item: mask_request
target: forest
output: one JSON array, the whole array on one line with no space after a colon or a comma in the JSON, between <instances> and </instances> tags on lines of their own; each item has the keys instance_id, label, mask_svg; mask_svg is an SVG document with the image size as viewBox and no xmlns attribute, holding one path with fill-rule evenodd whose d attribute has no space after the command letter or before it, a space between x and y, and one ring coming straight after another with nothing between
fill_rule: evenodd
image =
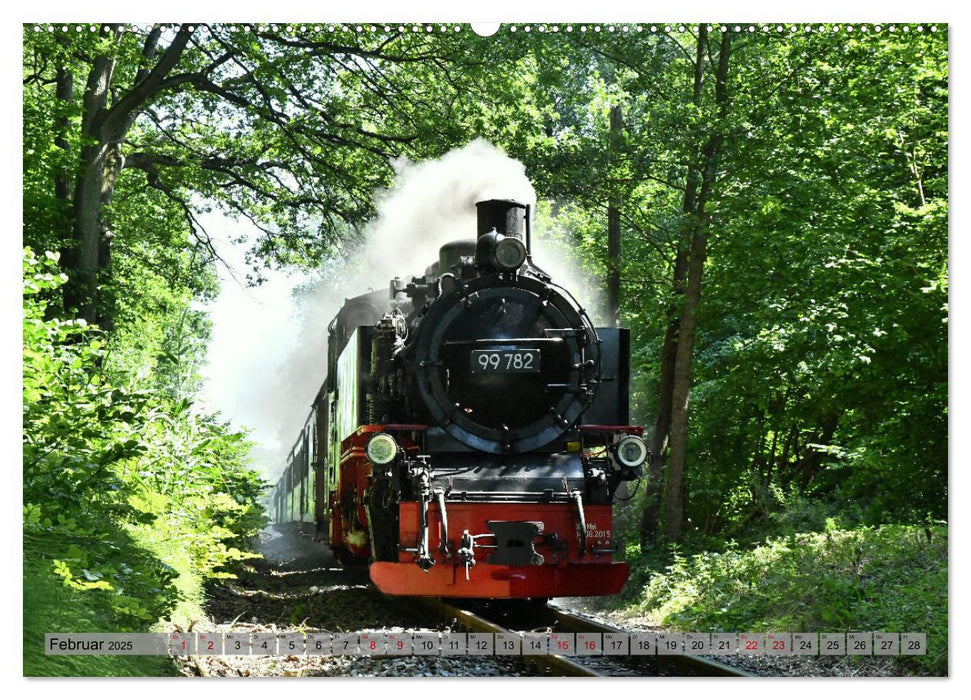
<instances>
[{"instance_id":1,"label":"forest","mask_svg":"<svg viewBox=\"0 0 971 700\"><path fill-rule=\"evenodd\" d=\"M681 629L884 629L924 632L939 639L916 672L947 675L948 432L948 33L946 25L772 25L728 24L504 25L494 36L480 37L466 25L41 25L23 27L23 478L24 674L160 674L121 660L54 661L32 653L47 631L145 631L162 619L191 620L208 580L233 576L232 569L252 556L249 541L264 524L265 473L246 431L197 405L211 327L205 306L219 295L219 255L202 218L214 211L259 230L247 248L246 284L259 284L266 269L311 271L344 263L377 211L376 196L394 180L396 162L431 160L481 137L523 164L537 194L536 229L573 251L584 278L605 291L605 318L632 330L632 417L650 438L651 458L638 490L618 512L633 573L620 605L652 613L662 624Z\"/></svg>"}]
</instances>

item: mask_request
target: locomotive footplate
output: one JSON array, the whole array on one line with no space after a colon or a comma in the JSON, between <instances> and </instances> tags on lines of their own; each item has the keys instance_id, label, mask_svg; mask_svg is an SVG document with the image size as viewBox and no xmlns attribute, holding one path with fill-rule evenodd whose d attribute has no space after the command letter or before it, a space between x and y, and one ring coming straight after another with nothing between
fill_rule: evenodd
<instances>
[{"instance_id":1,"label":"locomotive footplate","mask_svg":"<svg viewBox=\"0 0 971 700\"><path fill-rule=\"evenodd\" d=\"M565 567L547 566L529 566L519 567L481 563L471 569L470 579L466 580L464 567L460 565L440 565L425 571L411 563L375 562L370 565L370 578L383 593L394 595L472 598L537 598L611 595L620 591L628 577L628 565L623 562L581 563Z\"/></svg>"},{"instance_id":2,"label":"locomotive footplate","mask_svg":"<svg viewBox=\"0 0 971 700\"><path fill-rule=\"evenodd\" d=\"M579 536L580 525L575 504L565 500L557 503L465 502L447 501L447 529L441 526L442 504L433 500L424 508L417 502L399 502L400 544L397 561L374 561L370 567L370 577L379 589L387 594L470 598L539 598L606 595L618 592L628 577L627 563L612 561L614 546L611 506L585 506L584 537ZM420 550L436 562L428 568L417 565ZM442 547L442 537L448 538L447 546Z\"/></svg>"}]
</instances>

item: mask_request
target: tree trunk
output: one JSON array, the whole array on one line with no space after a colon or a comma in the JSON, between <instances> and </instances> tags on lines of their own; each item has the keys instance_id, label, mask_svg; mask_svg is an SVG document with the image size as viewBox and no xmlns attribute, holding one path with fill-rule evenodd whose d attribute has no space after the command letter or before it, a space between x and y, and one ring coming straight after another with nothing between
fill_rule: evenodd
<instances>
[{"instance_id":1,"label":"tree trunk","mask_svg":"<svg viewBox=\"0 0 971 700\"><path fill-rule=\"evenodd\" d=\"M672 394L670 440L671 453L665 489L665 538L672 543L680 541L683 531L685 506L684 487L687 468L687 452L689 405L694 347L697 328L697 311L701 300L703 272L706 258L710 218L706 206L717 176L717 165L723 139L720 124L716 124L704 147L699 188L693 214L688 217L691 234L686 291L680 317ZM715 101L718 107L718 117L721 121L727 115L728 101L726 83L730 53L730 34L723 31L716 72ZM700 25L696 58L696 90L699 82L699 74L704 68L705 50L707 46L707 27ZM696 91L696 101L701 99Z\"/></svg>"},{"instance_id":2,"label":"tree trunk","mask_svg":"<svg viewBox=\"0 0 971 700\"><path fill-rule=\"evenodd\" d=\"M73 201L73 182L69 140L70 122L69 109L73 99L73 72L63 64L57 68L55 93L58 109L64 111L56 122L58 131L53 144L64 152L64 163L55 173L54 193L58 208L57 237L59 244L61 264L65 269L70 269L72 265L73 247L70 242L73 235L72 213Z\"/></svg>"},{"instance_id":3,"label":"tree trunk","mask_svg":"<svg viewBox=\"0 0 971 700\"><path fill-rule=\"evenodd\" d=\"M606 311L608 323L615 327L619 327L620 323L621 261L621 239L619 197L613 190L608 205L608 224L607 277L606 281L607 295L607 306ZM613 106L610 112L610 133L611 155L612 159L616 157L620 142L621 132L623 128L622 111L621 106Z\"/></svg>"},{"instance_id":4,"label":"tree trunk","mask_svg":"<svg viewBox=\"0 0 971 700\"><path fill-rule=\"evenodd\" d=\"M672 418L676 357L679 341L679 331L688 270L690 232L686 226L679 230L673 273L672 299L666 310L668 325L662 346L659 367L658 408L651 443L651 451L645 490L645 503L641 518L641 550L645 550L657 542L662 503L665 490L665 468ZM692 90L692 100L695 105L701 105L705 63L703 50L707 35L706 25L701 25L694 66ZM699 176L698 169L690 166L686 178L682 210L686 221L690 221L695 213Z\"/></svg>"},{"instance_id":5,"label":"tree trunk","mask_svg":"<svg viewBox=\"0 0 971 700\"><path fill-rule=\"evenodd\" d=\"M68 155L70 150L68 135L70 127L70 119L68 113L68 108L73 99L73 72L65 66L58 66L56 80L56 97L59 102L58 107L64 110L64 114L56 120L58 132L54 140L54 144ZM65 157L65 165L57 170L55 182L55 197L62 205L66 217L73 194L73 187L69 157Z\"/></svg>"},{"instance_id":6,"label":"tree trunk","mask_svg":"<svg viewBox=\"0 0 971 700\"><path fill-rule=\"evenodd\" d=\"M697 325L697 310L701 297L703 268L707 253L707 222L698 222L690 253L687 288L682 309L675 362L670 437L671 452L665 492L666 511L665 516L665 536L668 541L677 543L681 539L684 517L684 477L687 463L688 408L691 383L693 352Z\"/></svg>"},{"instance_id":7,"label":"tree trunk","mask_svg":"<svg viewBox=\"0 0 971 700\"><path fill-rule=\"evenodd\" d=\"M650 447L650 454L645 489L645 502L641 518L641 550L647 549L657 541L664 483L664 470L669 440L675 361L680 321L680 299L683 295L686 281L688 255L686 249L680 246L674 263L673 282L673 298L666 311L668 326L662 346L659 367L658 406ZM686 193L686 207L688 198Z\"/></svg>"},{"instance_id":8,"label":"tree trunk","mask_svg":"<svg viewBox=\"0 0 971 700\"><path fill-rule=\"evenodd\" d=\"M71 268L69 284L65 288L65 307L76 309L78 315L92 323L97 322L98 278L101 236L101 209L109 147L103 132L103 120L115 64L114 58L101 56L94 60L88 79L83 101L80 162L74 188Z\"/></svg>"},{"instance_id":9,"label":"tree trunk","mask_svg":"<svg viewBox=\"0 0 971 700\"><path fill-rule=\"evenodd\" d=\"M111 316L99 314L99 273L108 266L110 259L110 234L103 216L104 208L110 203L116 178L124 166L121 144L138 115L163 86L163 80L179 61L192 32L183 25L152 69L145 67L137 72L133 85L109 107L108 102L116 65L115 57L103 54L93 60L83 99L81 129L81 148L77 174L73 189L73 217L72 238L66 267L70 278L65 288L65 309L76 309L77 315L93 323L99 322L106 327L111 327ZM162 28L156 27L146 38L142 53L147 62L155 60ZM116 40L122 35L116 26L113 36Z\"/></svg>"},{"instance_id":10,"label":"tree trunk","mask_svg":"<svg viewBox=\"0 0 971 700\"><path fill-rule=\"evenodd\" d=\"M66 306L76 308L78 316L92 323L97 322L98 277L100 254L100 229L101 195L105 177L105 148L100 145L82 149L82 160L81 171L75 184L73 242L74 250L72 258L73 276L67 288Z\"/></svg>"}]
</instances>

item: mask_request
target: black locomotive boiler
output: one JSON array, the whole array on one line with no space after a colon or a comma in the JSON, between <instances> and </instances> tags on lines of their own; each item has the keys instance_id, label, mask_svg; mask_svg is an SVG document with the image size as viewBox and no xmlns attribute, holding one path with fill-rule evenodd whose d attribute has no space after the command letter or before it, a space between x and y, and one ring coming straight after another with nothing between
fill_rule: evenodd
<instances>
[{"instance_id":1,"label":"black locomotive boiler","mask_svg":"<svg viewBox=\"0 0 971 700\"><path fill-rule=\"evenodd\" d=\"M391 280L390 290L349 298L330 325L326 377L272 497L276 522L307 521L344 564L369 564L371 580L385 593L470 598L542 598L616 593L627 579L627 564L613 560L619 545L613 529L612 502L620 483L638 478L648 452L640 427L628 425L629 337L627 329L595 328L578 302L531 260L529 207L504 199L477 203L477 239L446 243L422 276Z\"/></svg>"}]
</instances>

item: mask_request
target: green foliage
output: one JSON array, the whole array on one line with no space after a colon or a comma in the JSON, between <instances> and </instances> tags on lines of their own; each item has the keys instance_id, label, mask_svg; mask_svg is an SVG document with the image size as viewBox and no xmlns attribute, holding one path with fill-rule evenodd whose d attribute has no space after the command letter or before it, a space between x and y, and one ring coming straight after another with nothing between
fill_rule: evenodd
<instances>
[{"instance_id":1,"label":"green foliage","mask_svg":"<svg viewBox=\"0 0 971 700\"><path fill-rule=\"evenodd\" d=\"M823 518L839 514L838 503L853 503L851 523L918 522L945 516L947 503L947 32L904 30L848 36L842 32L760 31L736 42L728 81L729 113L721 118L711 99L715 81L706 79L697 102L692 93L695 26L682 33L577 34L509 39L521 53L508 54L531 83L521 128L533 127L533 139L506 144L524 160L541 193L556 203L538 220L574 247L585 278L603 281L606 271L606 206L612 198L621 202L623 237L623 320L632 332L633 418L649 426L656 416L660 352L671 308L679 308L683 290L673 280L673 264L686 223L682 210L688 163L699 161L699 148L716 124L725 136L716 184L709 197L709 254L705 269L694 360L686 483L687 529L699 534L741 536L756 525L767 533L795 496L820 505ZM613 105L622 107L625 127L621 139L611 138L608 113Z\"/></svg>"},{"instance_id":2,"label":"green foliage","mask_svg":"<svg viewBox=\"0 0 971 700\"><path fill-rule=\"evenodd\" d=\"M147 259L167 259L182 252L179 248L155 252L139 246L146 239L192 234L208 261L213 253L197 214L211 206L254 225L260 233L251 243L254 281L266 264L315 266L341 246L375 213L373 192L391 183L394 159L438 156L474 135L514 132L523 83L517 76L496 76L477 56L490 54L493 42L471 33L395 33L328 31L312 25L295 25L292 32L271 25L199 24L172 27L156 36L140 30L90 32L88 25L71 25L65 34L25 30L23 51L25 98L25 240L39 249L57 249L70 237L71 205L56 196L55 180L64 174L72 183L80 166L82 101L87 79L99 61L113 61L108 111L121 103L133 119L121 146L124 159L102 218L116 235L111 245L138 250ZM167 70L159 68L164 84L151 89L138 72L157 67L167 47L184 46ZM72 99L56 98L56 79L60 74L73 88ZM508 93L508 99L494 101L498 88ZM174 274L179 268L167 267L162 274ZM137 211L138 228L130 226Z\"/></svg>"},{"instance_id":3,"label":"green foliage","mask_svg":"<svg viewBox=\"0 0 971 700\"><path fill-rule=\"evenodd\" d=\"M103 354L103 337L84 322L45 318L51 295L66 279L55 268L56 255L50 254L40 260L28 249L24 253L23 380L24 471L24 504L28 521L41 523L68 513L84 511L93 505L123 516L131 514L124 502L124 484L112 467L118 462L138 455L143 449L138 439L137 422L146 405L147 395L107 384L98 364Z\"/></svg>"},{"instance_id":4,"label":"green foliage","mask_svg":"<svg viewBox=\"0 0 971 700\"><path fill-rule=\"evenodd\" d=\"M947 601L941 592L947 590L947 528L941 527L880 526L844 530L834 527L823 532L795 534L785 538L771 538L753 549L743 549L731 542L723 552L702 552L689 556L677 555L664 571L653 575L634 606L663 625L687 631L785 631L798 632L859 631L926 632L929 650L926 657L898 658L899 672L947 675Z\"/></svg>"},{"instance_id":5,"label":"green foliage","mask_svg":"<svg viewBox=\"0 0 971 700\"><path fill-rule=\"evenodd\" d=\"M218 291L218 283L210 257L204 246L193 237L191 229L181 218L183 212L163 195L128 177L121 177L116 184L116 197L110 209L111 220L120 233L112 239L110 272L101 288L102 302L112 320L112 328L107 340L106 369L117 382L127 383L137 377L139 382L160 390L175 400L191 396L201 387L199 371L205 359L205 347L211 324L200 304L214 298Z\"/></svg>"},{"instance_id":6,"label":"green foliage","mask_svg":"<svg viewBox=\"0 0 971 700\"><path fill-rule=\"evenodd\" d=\"M709 203L712 219L695 354L686 491L686 533L681 547L637 548L644 487L631 502L615 509L615 524L633 571L627 588L658 622L686 629L884 629L926 632L936 640L930 655L901 665L900 672L946 673L946 533L931 525L947 513L947 148L947 32L903 32L848 36L829 32L791 32L761 32L736 43L728 89L731 105L718 181ZM633 419L650 426L656 414L658 360L671 306L680 302L671 272L679 240L685 167L714 115L691 105L691 33L675 35L578 36L557 43L533 36L531 49L540 59L532 94L545 119L545 136L518 149L551 206L539 205L540 221L575 250L586 280L605 279L606 205L612 196L623 200L623 319L632 331ZM612 105L623 106L625 129L621 143L610 142L607 114ZM732 542L762 543L750 551Z\"/></svg>"},{"instance_id":7,"label":"green foliage","mask_svg":"<svg viewBox=\"0 0 971 700\"><path fill-rule=\"evenodd\" d=\"M206 237L192 227L179 203L123 167L104 203L105 234L100 255L104 269L99 279L100 313L112 322L98 338L109 349L99 361L117 384L126 385L134 376L141 376L140 385L161 389L176 399L189 395L200 386L197 371L203 359L208 323L202 313L192 307L192 302L212 297L217 287ZM77 189L82 148L80 133L83 93L93 58L100 54L117 59L116 81L131 80L142 60L133 37L118 39L87 31L58 35L46 32L24 31L24 243L36 250L70 250L75 216L72 192ZM56 91L59 76L74 89L71 99L58 98ZM51 314L67 320L71 315L60 310L60 299L50 296ZM132 139L143 136L138 124ZM71 273L62 260L61 271Z\"/></svg>"},{"instance_id":8,"label":"green foliage","mask_svg":"<svg viewBox=\"0 0 971 700\"><path fill-rule=\"evenodd\" d=\"M243 551L246 542L266 521L257 500L264 483L246 467L247 441L212 417L193 412L189 400L176 401L156 389L116 386L102 368L105 352L101 332L82 323L49 317L50 300L65 277L55 271L56 254L40 258L27 248L24 254L24 363L23 398L24 452L24 552L25 586L49 592L55 584L64 590L48 597L33 593L25 599L27 628L44 622L44 631L83 631L69 626L79 620L89 631L144 631L174 610L190 580L229 576L226 565L253 556ZM58 673L60 661L48 667L38 658L41 646L25 647L28 668L39 674ZM59 617L56 606L71 599L78 616Z\"/></svg>"},{"instance_id":9,"label":"green foliage","mask_svg":"<svg viewBox=\"0 0 971 700\"><path fill-rule=\"evenodd\" d=\"M718 249L710 258L697 360L692 439L696 468L689 477L695 512L707 512L714 527L756 510L765 515L778 506L771 489L795 490L810 498L857 503L867 522L918 521L946 513L947 315L947 141L946 36L884 36L848 41L813 35L762 48L750 44L736 79L736 91L778 80L779 89L760 98L744 116L745 137L730 140L727 178L733 191L717 200ZM725 508L722 494L742 486L747 495L734 513Z\"/></svg>"},{"instance_id":10,"label":"green foliage","mask_svg":"<svg viewBox=\"0 0 971 700\"><path fill-rule=\"evenodd\" d=\"M224 568L228 564L252 556L242 551L248 538L255 534L267 521L257 501L265 485L256 473L245 468L249 446L241 433L233 432L213 418L192 413L190 403L184 400L176 404L163 405L144 427L145 459L126 466L125 474L134 491L129 501L140 517L152 521L152 527L145 529L141 537L157 551L164 551L172 556L187 557L195 573L204 578L224 578L234 576Z\"/></svg>"}]
</instances>

